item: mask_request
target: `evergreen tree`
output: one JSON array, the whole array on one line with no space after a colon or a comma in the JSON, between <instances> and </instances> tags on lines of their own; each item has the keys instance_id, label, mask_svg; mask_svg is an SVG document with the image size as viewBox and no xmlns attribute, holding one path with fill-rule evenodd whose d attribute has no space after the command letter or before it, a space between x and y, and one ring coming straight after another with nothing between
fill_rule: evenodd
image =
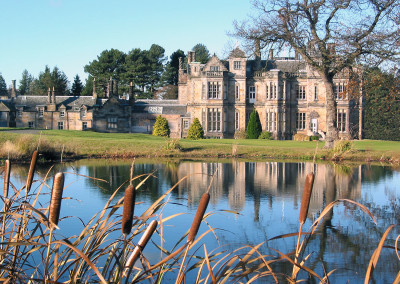
<instances>
[{"instance_id":1,"label":"evergreen tree","mask_svg":"<svg viewBox=\"0 0 400 284\"><path fill-rule=\"evenodd\" d=\"M202 126L198 118L195 118L189 128L187 138L195 140L202 139L204 138L204 131Z\"/></svg>"},{"instance_id":2,"label":"evergreen tree","mask_svg":"<svg viewBox=\"0 0 400 284\"><path fill-rule=\"evenodd\" d=\"M386 140L395 140L400 141L400 96L399 92L400 84L400 76L383 72L378 69L373 69L366 73L365 78L365 84L364 84L366 93L365 104L364 136L369 139Z\"/></svg>"},{"instance_id":3,"label":"evergreen tree","mask_svg":"<svg viewBox=\"0 0 400 284\"><path fill-rule=\"evenodd\" d=\"M177 51L173 52L171 56L170 55L170 60L167 64L165 68L165 70L162 76L162 81L166 84L177 86L178 84L179 64L179 60L180 56L184 61L185 56L184 52L182 50L178 49Z\"/></svg>"},{"instance_id":4,"label":"evergreen tree","mask_svg":"<svg viewBox=\"0 0 400 284\"><path fill-rule=\"evenodd\" d=\"M79 75L77 75L74 77L74 81L71 88L71 95L74 96L80 96L84 87L79 77Z\"/></svg>"},{"instance_id":5,"label":"evergreen tree","mask_svg":"<svg viewBox=\"0 0 400 284\"><path fill-rule=\"evenodd\" d=\"M258 113L254 108L252 112L250 115L249 121L247 127L247 133L248 139L258 139L262 131L261 123L259 117Z\"/></svg>"},{"instance_id":6,"label":"evergreen tree","mask_svg":"<svg viewBox=\"0 0 400 284\"><path fill-rule=\"evenodd\" d=\"M92 96L93 94L93 77L90 75L89 75L85 82L85 85L81 93L82 96Z\"/></svg>"},{"instance_id":7,"label":"evergreen tree","mask_svg":"<svg viewBox=\"0 0 400 284\"><path fill-rule=\"evenodd\" d=\"M153 134L154 136L169 137L170 133L170 129L169 128L167 119L159 115L156 119L156 121L153 128Z\"/></svg>"},{"instance_id":8,"label":"evergreen tree","mask_svg":"<svg viewBox=\"0 0 400 284\"><path fill-rule=\"evenodd\" d=\"M22 77L19 84L19 94L22 95L26 95L29 93L31 86L32 82L34 81L34 77L25 69L22 74Z\"/></svg>"},{"instance_id":9,"label":"evergreen tree","mask_svg":"<svg viewBox=\"0 0 400 284\"><path fill-rule=\"evenodd\" d=\"M197 44L191 49L196 52L195 53L196 58L195 59L196 61L201 63L204 64L210 59L210 55L209 51L205 45L200 43L198 44Z\"/></svg>"},{"instance_id":10,"label":"evergreen tree","mask_svg":"<svg viewBox=\"0 0 400 284\"><path fill-rule=\"evenodd\" d=\"M46 64L44 72L40 73L38 78L34 80L31 84L30 92L34 95L46 95L50 87L51 91L54 87L56 95L64 95L69 94L68 86L69 82L67 77L64 72L60 70L57 66L51 70Z\"/></svg>"},{"instance_id":11,"label":"evergreen tree","mask_svg":"<svg viewBox=\"0 0 400 284\"><path fill-rule=\"evenodd\" d=\"M5 96L8 95L7 86L5 81L1 73L0 74L0 94L1 96Z\"/></svg>"}]
</instances>

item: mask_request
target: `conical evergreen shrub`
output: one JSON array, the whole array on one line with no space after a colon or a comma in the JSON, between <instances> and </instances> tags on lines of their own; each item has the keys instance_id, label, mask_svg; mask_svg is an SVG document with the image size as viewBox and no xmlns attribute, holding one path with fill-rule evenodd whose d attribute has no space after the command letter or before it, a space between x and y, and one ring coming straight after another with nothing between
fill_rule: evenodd
<instances>
[{"instance_id":1,"label":"conical evergreen shrub","mask_svg":"<svg viewBox=\"0 0 400 284\"><path fill-rule=\"evenodd\" d=\"M190 139L196 140L199 139L203 139L204 137L204 131L200 122L198 118L195 118L189 128L187 138Z\"/></svg>"},{"instance_id":2,"label":"conical evergreen shrub","mask_svg":"<svg viewBox=\"0 0 400 284\"><path fill-rule=\"evenodd\" d=\"M156 121L153 128L153 134L154 136L169 137L170 133L170 130L167 119L159 115L156 119Z\"/></svg>"},{"instance_id":3,"label":"conical evergreen shrub","mask_svg":"<svg viewBox=\"0 0 400 284\"><path fill-rule=\"evenodd\" d=\"M247 135L248 139L258 139L262 131L262 128L258 113L254 108L252 112L250 115L249 121L247 127Z\"/></svg>"}]
</instances>

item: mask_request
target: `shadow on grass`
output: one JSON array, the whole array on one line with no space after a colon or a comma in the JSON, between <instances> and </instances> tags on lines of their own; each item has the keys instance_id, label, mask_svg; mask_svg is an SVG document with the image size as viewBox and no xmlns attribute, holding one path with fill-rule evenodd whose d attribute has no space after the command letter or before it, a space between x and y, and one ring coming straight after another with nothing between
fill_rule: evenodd
<instances>
[{"instance_id":1,"label":"shadow on grass","mask_svg":"<svg viewBox=\"0 0 400 284\"><path fill-rule=\"evenodd\" d=\"M182 147L181 152L191 152L196 150L200 150L203 148L201 147L189 147L187 148L183 148Z\"/></svg>"}]
</instances>

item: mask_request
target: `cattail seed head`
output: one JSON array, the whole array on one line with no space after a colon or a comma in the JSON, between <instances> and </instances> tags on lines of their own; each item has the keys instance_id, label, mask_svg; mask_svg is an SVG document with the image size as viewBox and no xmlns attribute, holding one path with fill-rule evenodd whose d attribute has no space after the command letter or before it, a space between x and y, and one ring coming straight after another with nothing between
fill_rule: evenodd
<instances>
[{"instance_id":1,"label":"cattail seed head","mask_svg":"<svg viewBox=\"0 0 400 284\"><path fill-rule=\"evenodd\" d=\"M6 199L8 196L9 184L11 168L11 164L9 160L6 160L5 163L4 176L4 180L3 197Z\"/></svg>"},{"instance_id":2,"label":"cattail seed head","mask_svg":"<svg viewBox=\"0 0 400 284\"><path fill-rule=\"evenodd\" d=\"M126 189L125 191L123 205L122 226L122 233L126 235L128 235L131 231L132 227L134 210L136 193L135 189L133 185L129 185Z\"/></svg>"},{"instance_id":3,"label":"cattail seed head","mask_svg":"<svg viewBox=\"0 0 400 284\"><path fill-rule=\"evenodd\" d=\"M201 198L198 208L190 229L187 241L190 242L194 241L198 231L205 212L207 208L209 201L210 197L209 193L204 193Z\"/></svg>"},{"instance_id":4,"label":"cattail seed head","mask_svg":"<svg viewBox=\"0 0 400 284\"><path fill-rule=\"evenodd\" d=\"M313 187L314 177L314 173L309 173L306 178L305 183L304 190L302 198L300 213L299 217L299 221L302 225L303 224L305 223L308 211L309 205L310 200Z\"/></svg>"},{"instance_id":5,"label":"cattail seed head","mask_svg":"<svg viewBox=\"0 0 400 284\"><path fill-rule=\"evenodd\" d=\"M57 225L59 220L60 211L62 199L63 190L64 182L64 174L62 173L57 173L54 178L52 191L50 204L49 219L50 223L53 225Z\"/></svg>"},{"instance_id":6,"label":"cattail seed head","mask_svg":"<svg viewBox=\"0 0 400 284\"><path fill-rule=\"evenodd\" d=\"M36 149L33 153L32 157L28 174L26 185L26 193L30 193L29 192L31 188L32 183L37 160L38 152Z\"/></svg>"},{"instance_id":7,"label":"cattail seed head","mask_svg":"<svg viewBox=\"0 0 400 284\"><path fill-rule=\"evenodd\" d=\"M126 267L132 267L139 256L147 244L155 230L156 230L158 223L156 220L153 220L147 228L143 235L142 236L134 250L129 257L126 263Z\"/></svg>"}]
</instances>

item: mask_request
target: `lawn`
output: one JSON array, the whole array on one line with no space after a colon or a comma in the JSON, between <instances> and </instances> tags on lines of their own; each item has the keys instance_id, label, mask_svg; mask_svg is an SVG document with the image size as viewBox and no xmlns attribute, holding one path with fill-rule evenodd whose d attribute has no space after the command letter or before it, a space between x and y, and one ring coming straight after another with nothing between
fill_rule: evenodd
<instances>
[{"instance_id":1,"label":"lawn","mask_svg":"<svg viewBox=\"0 0 400 284\"><path fill-rule=\"evenodd\" d=\"M75 158L79 157L92 158L99 158L104 157L113 158L149 157L209 158L236 157L255 159L273 158L278 159L313 159L317 147L317 159L331 160L376 161L382 160L397 163L400 159L400 142L392 141L363 140L350 142L350 149L344 150L323 150L324 142L268 140L234 139L206 139L202 140L170 139L144 134L112 133L100 133L88 131L43 130L33 134L26 134L18 131L13 133L0 131L0 157L4 158L9 155L25 159L29 157L29 153L37 148L40 136L40 145L39 150L54 152L54 156L60 156L62 151L65 157Z\"/></svg>"}]
</instances>

